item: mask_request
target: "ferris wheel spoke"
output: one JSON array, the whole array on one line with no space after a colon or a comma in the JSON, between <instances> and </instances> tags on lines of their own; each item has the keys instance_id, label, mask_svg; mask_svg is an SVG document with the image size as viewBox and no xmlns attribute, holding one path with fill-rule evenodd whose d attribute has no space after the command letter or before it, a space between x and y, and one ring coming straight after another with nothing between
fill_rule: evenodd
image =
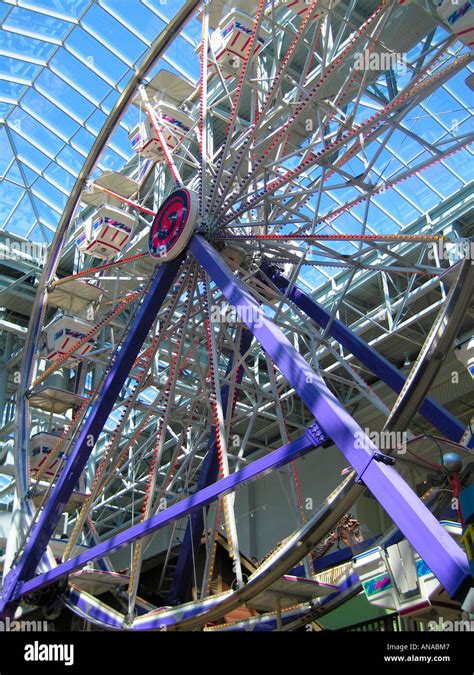
<instances>
[{"instance_id":1,"label":"ferris wheel spoke","mask_svg":"<svg viewBox=\"0 0 474 675\"><path fill-rule=\"evenodd\" d=\"M354 126L352 130L343 134L341 138L330 143L327 147L316 154L312 153L294 169L288 172L268 185L245 204L219 222L220 226L226 226L235 218L254 208L264 200L266 196L280 189L307 170L321 164L335 153L348 144L352 144L338 163L346 162L361 148L360 134L380 134L382 130L379 125L386 122L387 118L398 111L403 114L399 109L406 106L408 99L414 99L413 104L428 96L432 88L451 76L461 68L470 57L466 55L461 57L431 77L427 77L423 81L411 82L404 91L380 110L360 124ZM241 198L236 198L229 200L226 208L230 209L233 205L239 202Z\"/></svg>"},{"instance_id":2,"label":"ferris wheel spoke","mask_svg":"<svg viewBox=\"0 0 474 675\"><path fill-rule=\"evenodd\" d=\"M151 364L163 338L160 334L152 340L151 345L137 357L135 364L138 364L140 373L128 397L118 403L118 408L124 408L122 415L105 448L88 495L77 518L63 555L63 560L70 557L85 522L95 501L108 484L109 466L112 462L111 470L117 466L118 462L114 462L113 456L121 440L123 431L131 413L131 407L135 402L148 375ZM174 300L168 308L164 327L166 331L177 305L179 292L175 294ZM189 270L183 272L178 283L178 289L184 287L189 277ZM128 447L123 453L128 451Z\"/></svg>"},{"instance_id":3,"label":"ferris wheel spoke","mask_svg":"<svg viewBox=\"0 0 474 675\"><path fill-rule=\"evenodd\" d=\"M212 211L214 200L216 194L222 178L234 129L238 116L243 89L246 84L251 64L254 54L259 32L264 16L263 10L265 5L265 0L259 0L254 20L251 35L245 53L241 69L231 103L230 115L225 134L225 140L224 145L217 162L217 174L213 182L211 190L208 199L208 206L207 211Z\"/></svg>"},{"instance_id":4,"label":"ferris wheel spoke","mask_svg":"<svg viewBox=\"0 0 474 675\"><path fill-rule=\"evenodd\" d=\"M200 62L199 123L199 136L201 159L200 168L199 191L199 199L200 203L199 208L200 215L204 216L204 206L206 199L206 193L208 153L208 62L209 40L209 6L206 2L203 7L202 24L202 32Z\"/></svg>"},{"instance_id":5,"label":"ferris wheel spoke","mask_svg":"<svg viewBox=\"0 0 474 675\"><path fill-rule=\"evenodd\" d=\"M268 122L266 116L271 106L279 94L281 84L286 76L294 54L297 48L303 40L310 25L310 20L318 18L318 13L315 14L315 8L318 0L312 0L296 33L288 49L268 90L265 95L261 108L258 109L250 127L250 133L246 132L243 144L240 149L237 157L230 167L226 181L223 185L214 210L218 212L226 200L227 194L234 180L237 178L238 172L246 155L246 150L256 138L263 125ZM210 210L215 205L211 203Z\"/></svg>"},{"instance_id":6,"label":"ferris wheel spoke","mask_svg":"<svg viewBox=\"0 0 474 675\"><path fill-rule=\"evenodd\" d=\"M204 278L203 300L204 318L208 344L211 393L211 399L213 412L215 433L220 472L222 478L229 477L228 438L226 434L223 407L222 409L221 387L219 373L218 355L214 330L214 323L211 319L210 306L213 302L212 294L208 274ZM234 509L234 495L225 495L223 499L223 504L229 549L229 554L233 561L233 568L239 587L243 584L242 570L240 558L240 553Z\"/></svg>"},{"instance_id":7,"label":"ferris wheel spoke","mask_svg":"<svg viewBox=\"0 0 474 675\"><path fill-rule=\"evenodd\" d=\"M329 75L349 59L349 52L360 42L365 39L365 34L368 29L381 12L381 7L379 7L360 28L350 42L322 73L319 80L309 91L296 107L295 111L277 132L271 144L262 149L260 159L254 164L253 171L265 163L269 154L272 150L286 141L293 127L298 123L302 113L306 108L318 91L324 84ZM220 210L225 212L234 204L240 201L240 197L236 197L231 195L222 205ZM238 191L240 195L253 179L253 173L249 173L238 185Z\"/></svg>"},{"instance_id":8,"label":"ferris wheel spoke","mask_svg":"<svg viewBox=\"0 0 474 675\"><path fill-rule=\"evenodd\" d=\"M165 390L164 407L159 421L155 446L153 452L145 497L142 508L141 521L142 523L156 512L155 494L158 472L161 466L162 456L168 426L171 420L172 410L171 402L174 396L179 372L178 364L183 354L184 342L183 338L188 327L189 315L192 305L191 301L197 281L196 275L191 273L186 291L185 312L179 322L176 337L177 342L171 362L170 374ZM134 611L139 579L144 552L143 547L144 543L141 539L134 547L128 589L128 613L131 617Z\"/></svg>"}]
</instances>

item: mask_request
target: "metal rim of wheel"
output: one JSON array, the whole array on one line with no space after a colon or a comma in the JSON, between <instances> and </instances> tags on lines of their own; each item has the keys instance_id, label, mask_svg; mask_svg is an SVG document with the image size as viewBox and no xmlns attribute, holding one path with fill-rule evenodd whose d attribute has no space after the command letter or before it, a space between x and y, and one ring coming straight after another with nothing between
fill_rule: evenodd
<instances>
[{"instance_id":1,"label":"metal rim of wheel","mask_svg":"<svg viewBox=\"0 0 474 675\"><path fill-rule=\"evenodd\" d=\"M43 352L36 355L29 382L26 427L31 434L35 421L31 401L60 367L73 369L77 391L70 427L62 431L46 462L32 472L25 449L20 449L20 486L27 487L28 534L35 506L46 502L66 456L78 434L149 288L156 265L177 258L185 252L170 290L155 318L98 445L96 465L89 463L83 477L83 501L74 516L62 559L66 561L82 550L80 542L101 540L109 527L111 504L117 509L126 501L135 521L143 522L194 491L212 428L221 480L245 466L247 448L258 445L265 405L273 407L282 445L293 439L302 426L285 408L284 400L291 388L271 358L250 338L243 312L235 314L220 289L187 250L189 239L196 232L242 282L270 319L292 338L297 350L319 371L317 347L323 345L346 374L327 380L335 392L338 385L355 387L366 400L388 415L388 409L330 341L271 278L270 267L286 273L292 284L307 264L324 271L333 266L347 269L339 305L359 270L370 269L383 275L385 266L374 261L386 242L437 241L437 236L396 233L379 235L367 226L367 213L374 196L441 160L435 156L368 186L351 175L351 161L365 152L372 143L387 144L389 121L400 122L425 94L462 68L464 61L441 44L424 66L413 67L410 81L386 104L363 120L360 92L364 78L354 65L354 52L376 45L395 7L381 5L360 25L353 25L336 1L322 10L318 1L309 2L300 14L278 7L285 37L260 43L261 36L273 33L276 19L267 2L260 0L252 17L247 43L236 63L221 68L212 48L209 3L201 8L200 89L182 109L194 123L181 137L167 126L141 86L138 91L142 117L148 116L163 153L162 161L150 162L138 157L146 176L135 195L112 199L140 220L133 236L117 257L94 265L82 254L70 278L49 280L48 295L79 280L93 291L93 310L84 337L46 364ZM243 584L233 493L220 497L212 522L206 524L208 545L199 601L166 609L154 607L138 598L138 585L144 554L150 542L144 539L131 545L126 591L116 595L120 612L77 587L72 576L62 598L74 612L102 627L135 629L199 627L225 608L255 594L296 563L292 542L312 546L332 528L340 515L330 517L329 500L323 505L324 517L306 517L295 463L288 466L288 481L297 527L292 539ZM218 596L210 594L216 535L223 530L234 564L237 587ZM335 209L319 217L320 204L333 179L349 175L347 195ZM338 228L337 217L352 210L358 222L358 231L349 235ZM330 21L343 26L325 61L322 55ZM178 204L179 227L168 235L176 220L171 219L166 205L185 194L188 201ZM306 136L300 132L306 113L316 110L317 125ZM340 486L341 514L347 509L346 493L353 482L353 475ZM329 97L327 87L339 72L344 84ZM51 314L45 303L39 325L43 335ZM68 239L62 238L51 255L57 262ZM463 139L445 150L444 156L467 145ZM171 528L168 555L177 541L175 528ZM116 573L109 560L104 557L104 571ZM240 437L236 452L232 452L232 435ZM252 360L264 370L257 378ZM295 63L302 79L294 81ZM146 442L137 443L142 433L148 434ZM284 48L278 61L273 51ZM359 215L358 205L364 204L365 214ZM161 216L166 219L168 230L162 228ZM146 194L142 186L153 184Z\"/></svg>"}]
</instances>

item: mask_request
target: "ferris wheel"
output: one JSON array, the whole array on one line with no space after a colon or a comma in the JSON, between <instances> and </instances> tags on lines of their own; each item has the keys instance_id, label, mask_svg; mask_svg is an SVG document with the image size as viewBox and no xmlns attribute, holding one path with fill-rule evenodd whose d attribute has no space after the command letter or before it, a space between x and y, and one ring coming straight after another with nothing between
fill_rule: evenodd
<instances>
[{"instance_id":1,"label":"ferris wheel","mask_svg":"<svg viewBox=\"0 0 474 675\"><path fill-rule=\"evenodd\" d=\"M435 231L374 230L371 210L388 208L384 193L400 199L399 185L468 146L472 138L452 136L413 160L380 170L378 160L394 133L414 136L405 121L417 105L466 66L471 56L452 49L452 38L445 36L399 70L392 69L391 86L383 96L377 87L386 70L381 57L396 50L406 52L435 26L433 17L413 4L383 3L369 11L339 0L241 1L185 2L114 109L115 123L126 109L134 112L137 123L128 136L135 156L120 172L98 172L98 154L113 141L113 123L104 129L70 199L50 251L33 312L25 351L16 432L16 522L7 545L10 571L4 578L2 610L9 613L20 602L54 607L57 600L94 625L117 630L184 630L207 626L245 605L263 612L267 588L307 603L287 610L290 623L341 590L314 577L315 548L336 530L347 531L348 513L364 491L369 490L451 596L457 595L470 574L460 547L407 483L403 467L394 466L393 450L382 452L344 407L344 395L353 391L387 419L386 430L407 430L417 411L451 445L465 444L465 426L419 388L419 371L404 375L344 324L343 301L362 273L372 273L376 283L387 284L387 276L428 275L438 267L426 257L443 236ZM259 564L244 560L235 493L241 486L278 470L284 479L294 520L294 532ZM329 448L340 450L349 469L336 488L308 512L301 486L300 457ZM162 68L147 78L148 71L193 18L202 29L196 50L201 75L195 86L181 75ZM420 369L447 322L455 334L466 306L459 289L473 283L471 270L462 265L421 352ZM334 282L338 298L330 312L311 296L311 273ZM148 559L161 551L155 596L141 597ZM220 548L226 549L233 580L226 589L215 585L215 567ZM370 387L372 373L399 397L392 411ZM360 67L360 56L380 65L373 69ZM419 407L406 412L407 391ZM421 246L419 262L413 263L412 245ZM288 573L302 563L301 579ZM352 354L364 368L356 367L346 355Z\"/></svg>"}]
</instances>

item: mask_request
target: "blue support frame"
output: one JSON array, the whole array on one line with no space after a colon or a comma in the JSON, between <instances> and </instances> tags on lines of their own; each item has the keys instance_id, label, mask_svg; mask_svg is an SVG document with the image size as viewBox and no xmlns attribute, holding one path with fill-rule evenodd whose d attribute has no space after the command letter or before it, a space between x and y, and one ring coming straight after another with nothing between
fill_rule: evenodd
<instances>
[{"instance_id":1,"label":"blue support frame","mask_svg":"<svg viewBox=\"0 0 474 675\"><path fill-rule=\"evenodd\" d=\"M332 322L330 313L296 286L293 283L287 297L292 302L310 318L324 329L329 325L328 334L352 354L395 392L399 394L407 380L386 358L381 355L340 321L334 318ZM441 405L431 398L427 397L421 406L419 412L436 428L452 441L459 442L464 434L465 430L462 424ZM275 267L267 263L263 263L261 267L262 272L271 280L280 291L286 293L291 282ZM474 447L474 438L469 442L469 447Z\"/></svg>"},{"instance_id":2,"label":"blue support frame","mask_svg":"<svg viewBox=\"0 0 474 675\"><path fill-rule=\"evenodd\" d=\"M268 318L242 281L235 276L222 258L210 244L198 235L194 235L188 247L235 310L237 315L248 327L311 412L323 430L339 449L364 483L433 572L452 598L464 592L470 580L465 554L416 495L384 456L330 391L321 376L315 373L277 326Z\"/></svg>"},{"instance_id":3,"label":"blue support frame","mask_svg":"<svg viewBox=\"0 0 474 675\"><path fill-rule=\"evenodd\" d=\"M81 554L34 578L33 575L68 500L158 311L169 290L182 259L160 266L155 272L148 291L123 346L112 365L101 392L90 413L49 500L31 534L19 563L6 577L0 604L0 613L7 613L18 599L71 573L90 561L97 559L152 533L176 519L199 510L219 497L229 493L244 483L294 460L314 447L322 446L330 438L341 451L372 493L427 564L452 597L459 597L470 582L469 568L464 553L368 438L364 444L358 443L362 430L328 389L320 375L314 372L279 329L267 316L242 282L236 277L213 247L198 235L193 235L189 248L266 351L318 421L302 438L288 444L212 485L207 486L182 501Z\"/></svg>"},{"instance_id":4,"label":"blue support frame","mask_svg":"<svg viewBox=\"0 0 474 675\"><path fill-rule=\"evenodd\" d=\"M144 341L163 302L167 296L183 259L182 257L156 268L148 290L126 337L123 345L112 364L105 381L62 470L58 480L27 541L22 555L16 567L12 568L5 578L0 606L0 613L4 611L14 595L15 589L19 584L33 575L45 551L68 501L84 469L97 440L123 386Z\"/></svg>"},{"instance_id":5,"label":"blue support frame","mask_svg":"<svg viewBox=\"0 0 474 675\"><path fill-rule=\"evenodd\" d=\"M219 498L234 491L246 482L253 480L293 461L311 450L328 442L328 437L315 422L302 437L275 450L246 466L242 469L199 491L166 509L97 545L85 552L32 579L18 583L11 596L14 600L52 583L82 567L89 562L105 556L135 541L151 534L170 523L204 507Z\"/></svg>"}]
</instances>

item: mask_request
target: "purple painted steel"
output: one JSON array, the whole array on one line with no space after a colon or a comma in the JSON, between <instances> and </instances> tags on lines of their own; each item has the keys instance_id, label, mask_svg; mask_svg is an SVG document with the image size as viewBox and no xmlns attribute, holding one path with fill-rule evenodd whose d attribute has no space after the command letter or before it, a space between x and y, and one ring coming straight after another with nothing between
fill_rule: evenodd
<instances>
[{"instance_id":1,"label":"purple painted steel","mask_svg":"<svg viewBox=\"0 0 474 675\"><path fill-rule=\"evenodd\" d=\"M296 459L316 447L315 439L319 437L321 445L328 441L328 437L320 430L318 425L313 423L308 431L300 438L284 446L253 462L242 469L186 498L176 504L148 519L91 548L87 551L30 580L19 584L14 593L15 599L43 587L76 570L81 568L88 562L105 556L136 540L149 535L176 519L183 517L215 500L219 497L232 492L242 484L262 476Z\"/></svg>"},{"instance_id":2,"label":"purple painted steel","mask_svg":"<svg viewBox=\"0 0 474 675\"><path fill-rule=\"evenodd\" d=\"M156 269L147 293L121 348L113 362L103 386L92 408L55 486L36 524L33 528L17 566L6 576L0 606L0 613L4 611L7 604L13 598L16 585L33 575L64 510L66 504L75 487L132 366L158 312L167 295L183 259L181 257Z\"/></svg>"},{"instance_id":3,"label":"purple painted steel","mask_svg":"<svg viewBox=\"0 0 474 675\"><path fill-rule=\"evenodd\" d=\"M212 246L198 235L194 235L190 243L190 250L211 277L230 304L234 306L237 315L249 328L312 413L323 430L334 442L357 473L364 471L364 483L386 511L452 597L462 590L470 577L465 554L444 529L392 466L373 460L379 450L329 390L320 375L315 373L280 330L265 314L244 284L234 275L225 262Z\"/></svg>"},{"instance_id":4,"label":"purple painted steel","mask_svg":"<svg viewBox=\"0 0 474 675\"><path fill-rule=\"evenodd\" d=\"M392 389L398 394L406 383L406 377L384 357L380 354L339 320L331 317L329 312L295 285L291 284L289 291L290 281L277 269L269 263L263 263L261 267L262 271L281 292L288 293L288 299L298 307L314 321L323 328L328 327L328 334L341 344L363 364L367 367ZM440 404L428 396L422 404L419 411L427 420L453 441L459 442L463 436L465 431L464 425ZM474 448L474 438L469 445Z\"/></svg>"}]
</instances>

